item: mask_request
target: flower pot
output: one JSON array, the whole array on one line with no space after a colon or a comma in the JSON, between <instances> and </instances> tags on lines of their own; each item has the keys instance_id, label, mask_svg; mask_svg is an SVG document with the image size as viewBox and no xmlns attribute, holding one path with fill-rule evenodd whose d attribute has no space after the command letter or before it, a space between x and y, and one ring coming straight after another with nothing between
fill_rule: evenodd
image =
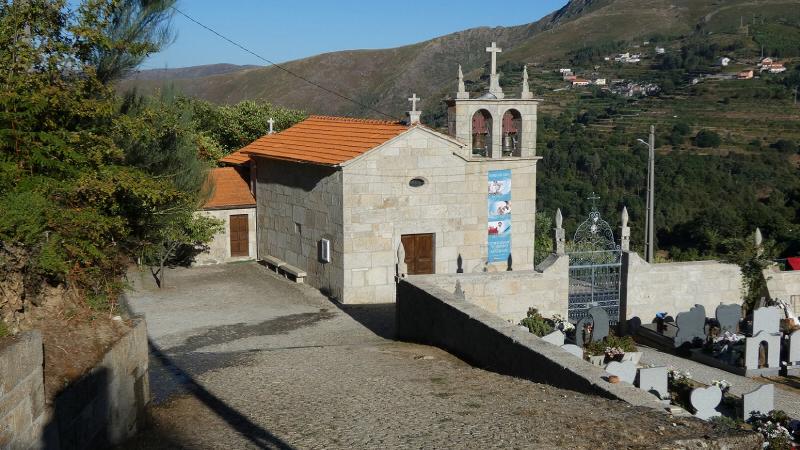
<instances>
[{"instance_id":1,"label":"flower pot","mask_svg":"<svg viewBox=\"0 0 800 450\"><path fill-rule=\"evenodd\" d=\"M630 361L632 362L636 365L638 365L640 361L642 356L642 352L626 352L622 357L622 361Z\"/></svg>"},{"instance_id":2,"label":"flower pot","mask_svg":"<svg viewBox=\"0 0 800 450\"><path fill-rule=\"evenodd\" d=\"M594 365L602 367L605 365L605 355L601 355L595 356L591 355L587 358L589 358L589 362Z\"/></svg>"}]
</instances>

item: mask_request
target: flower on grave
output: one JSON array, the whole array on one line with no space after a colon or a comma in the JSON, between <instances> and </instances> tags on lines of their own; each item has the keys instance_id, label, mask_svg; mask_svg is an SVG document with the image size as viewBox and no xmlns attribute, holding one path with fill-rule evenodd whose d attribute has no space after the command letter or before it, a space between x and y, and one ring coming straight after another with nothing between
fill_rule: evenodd
<instances>
[{"instance_id":1,"label":"flower on grave","mask_svg":"<svg viewBox=\"0 0 800 450\"><path fill-rule=\"evenodd\" d=\"M672 381L677 382L684 382L690 380L692 376L690 372L686 371L682 371L671 366L668 370L668 376Z\"/></svg>"},{"instance_id":2,"label":"flower on grave","mask_svg":"<svg viewBox=\"0 0 800 450\"><path fill-rule=\"evenodd\" d=\"M624 350L619 347L606 347L604 352L607 357L612 359L623 356L625 354Z\"/></svg>"},{"instance_id":3,"label":"flower on grave","mask_svg":"<svg viewBox=\"0 0 800 450\"><path fill-rule=\"evenodd\" d=\"M716 386L724 393L725 393L730 389L731 385L730 383L723 379L721 380L712 380L712 385Z\"/></svg>"},{"instance_id":4,"label":"flower on grave","mask_svg":"<svg viewBox=\"0 0 800 450\"><path fill-rule=\"evenodd\" d=\"M554 323L555 328L565 333L575 330L575 326L566 319L561 316L557 314L553 316L552 320Z\"/></svg>"},{"instance_id":5,"label":"flower on grave","mask_svg":"<svg viewBox=\"0 0 800 450\"><path fill-rule=\"evenodd\" d=\"M716 344L719 343L736 343L742 340L744 336L734 333L729 332L731 331L725 331L724 333L714 338L713 342Z\"/></svg>"}]
</instances>

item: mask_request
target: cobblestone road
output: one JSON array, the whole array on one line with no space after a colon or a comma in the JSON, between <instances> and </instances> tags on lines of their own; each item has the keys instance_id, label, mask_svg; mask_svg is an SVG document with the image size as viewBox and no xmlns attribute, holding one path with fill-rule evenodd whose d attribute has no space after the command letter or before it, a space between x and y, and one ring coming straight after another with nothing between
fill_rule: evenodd
<instances>
[{"instance_id":1,"label":"cobblestone road","mask_svg":"<svg viewBox=\"0 0 800 450\"><path fill-rule=\"evenodd\" d=\"M710 426L694 419L676 419L655 411L633 408L621 402L591 397L477 369L435 348L393 341L393 307L379 306L339 308L309 287L290 284L253 263L170 272L167 279L171 286L161 292L151 287L148 279L131 276L138 290L128 297L132 311L146 314L152 342L151 381L157 404L151 408L152 426L123 448L588 448L683 448L675 440L715 436Z\"/></svg>"}]
</instances>

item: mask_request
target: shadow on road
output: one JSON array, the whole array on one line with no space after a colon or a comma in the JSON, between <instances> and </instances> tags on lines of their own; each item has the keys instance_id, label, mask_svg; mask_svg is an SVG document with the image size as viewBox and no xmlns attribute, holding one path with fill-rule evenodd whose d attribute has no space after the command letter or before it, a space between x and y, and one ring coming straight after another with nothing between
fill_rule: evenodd
<instances>
[{"instance_id":1,"label":"shadow on road","mask_svg":"<svg viewBox=\"0 0 800 450\"><path fill-rule=\"evenodd\" d=\"M259 448L268 449L292 449L292 447L270 432L263 428L210 392L201 385L188 373L180 367L152 341L148 340L151 357L157 359L184 389L189 394L196 398L240 434ZM137 438L127 443L121 448L150 448L149 443L142 447L137 443ZM159 442L159 446L166 445L162 448L183 448L180 442ZM159 440L164 432L151 428L140 431L140 435L146 435L150 433L159 433ZM154 440L148 438L148 443Z\"/></svg>"},{"instance_id":2,"label":"shadow on road","mask_svg":"<svg viewBox=\"0 0 800 450\"><path fill-rule=\"evenodd\" d=\"M339 309L381 338L392 340L396 340L396 323L395 319L396 305L393 303L379 304L355 305L344 305L332 300L330 301Z\"/></svg>"}]
</instances>

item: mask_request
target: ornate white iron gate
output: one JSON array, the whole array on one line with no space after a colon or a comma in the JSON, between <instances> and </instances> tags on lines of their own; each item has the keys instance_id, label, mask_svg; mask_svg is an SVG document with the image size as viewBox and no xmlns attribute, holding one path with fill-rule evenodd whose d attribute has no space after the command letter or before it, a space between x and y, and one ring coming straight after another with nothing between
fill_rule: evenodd
<instances>
[{"instance_id":1,"label":"ornate white iron gate","mask_svg":"<svg viewBox=\"0 0 800 450\"><path fill-rule=\"evenodd\" d=\"M571 322L575 323L584 317L590 308L596 306L602 307L607 313L612 326L618 323L620 318L620 291L621 251L614 239L613 231L607 222L602 219L597 208L593 205L589 218L578 227L573 240L568 246L568 255L570 259L569 274L569 294L568 317ZM599 199L593 194L590 200Z\"/></svg>"}]
</instances>

